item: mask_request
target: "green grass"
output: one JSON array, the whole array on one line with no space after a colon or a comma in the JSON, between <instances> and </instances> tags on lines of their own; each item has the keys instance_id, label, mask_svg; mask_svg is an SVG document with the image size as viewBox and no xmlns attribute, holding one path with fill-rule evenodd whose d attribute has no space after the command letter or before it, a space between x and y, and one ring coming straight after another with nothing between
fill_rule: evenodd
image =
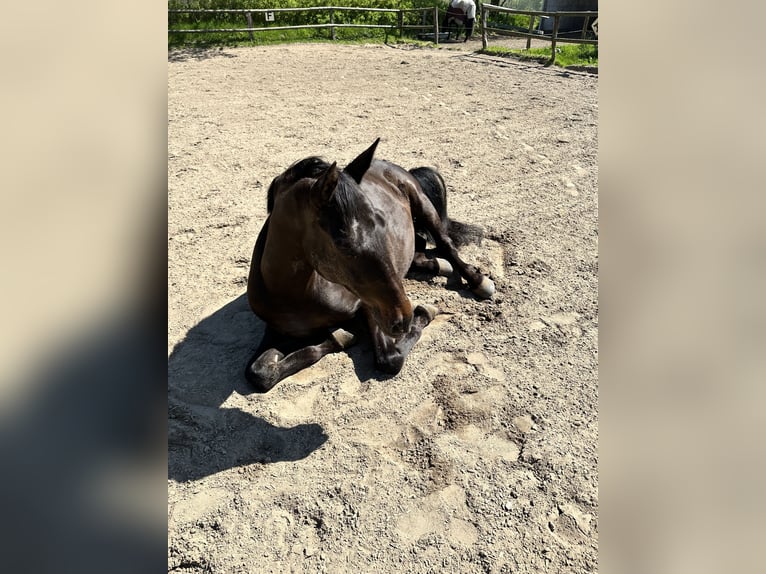
<instances>
[{"instance_id":1,"label":"green grass","mask_svg":"<svg viewBox=\"0 0 766 574\"><path fill-rule=\"evenodd\" d=\"M570 66L583 66L598 67L598 46L586 44L559 44L556 49L556 54L555 65L563 67ZM494 55L503 56L509 56L524 60L532 60L547 64L551 57L551 52L550 48L530 48L529 50L519 49L510 49L497 46L488 46L483 52Z\"/></svg>"},{"instance_id":2,"label":"green grass","mask_svg":"<svg viewBox=\"0 0 766 574\"><path fill-rule=\"evenodd\" d=\"M279 30L254 32L252 41L247 32L176 33L171 27L168 34L168 48L228 46L256 46L277 44L332 41L332 33L329 28L317 29ZM376 43L406 41L414 41L414 34L406 32L400 37L398 30L390 30L370 28L335 28L336 43ZM244 27L240 24L212 25L208 23L187 26L193 29Z\"/></svg>"},{"instance_id":3,"label":"green grass","mask_svg":"<svg viewBox=\"0 0 766 574\"><path fill-rule=\"evenodd\" d=\"M246 28L246 22L236 19L207 20L201 18L171 23L168 35L168 48L188 47L235 46L253 46L288 43L320 41L331 41L332 33L329 28L279 30L254 32L252 40L247 32L218 32L182 33L174 32L174 29L188 29L203 30L221 28ZM398 37L398 31L372 28L335 28L336 41L365 42L382 42L387 38ZM322 24L329 23L329 15L313 13L303 21L295 20L299 24ZM374 23L387 24L396 23L392 21L381 20ZM254 21L254 26L263 26L262 22ZM292 21L278 24L295 25Z\"/></svg>"},{"instance_id":4,"label":"green grass","mask_svg":"<svg viewBox=\"0 0 766 574\"><path fill-rule=\"evenodd\" d=\"M196 48L219 46L231 47L240 46L256 46L291 43L332 42L329 30L290 30L262 32L253 33L255 38L251 41L247 33L214 33L182 34L169 32L168 37L168 48L198 47ZM385 32L380 30L353 30L355 33L348 33L349 29L337 29L335 43L383 43L386 39ZM391 41L397 38L396 33L389 33L387 40Z\"/></svg>"}]
</instances>

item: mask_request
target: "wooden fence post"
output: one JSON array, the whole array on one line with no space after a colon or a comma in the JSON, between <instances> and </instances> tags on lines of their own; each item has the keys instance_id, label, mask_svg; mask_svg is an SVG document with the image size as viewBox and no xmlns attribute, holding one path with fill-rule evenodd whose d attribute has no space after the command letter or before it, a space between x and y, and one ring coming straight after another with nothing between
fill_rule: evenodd
<instances>
[{"instance_id":1,"label":"wooden fence post","mask_svg":"<svg viewBox=\"0 0 766 574\"><path fill-rule=\"evenodd\" d=\"M330 13L331 33L331 38L334 42L336 39L336 34L335 27L331 25L335 24L334 23L334 10L330 8Z\"/></svg>"},{"instance_id":2,"label":"wooden fence post","mask_svg":"<svg viewBox=\"0 0 766 574\"><path fill-rule=\"evenodd\" d=\"M590 18L590 16L585 16L584 21L581 38L584 39L586 38L586 35Z\"/></svg>"},{"instance_id":3,"label":"wooden fence post","mask_svg":"<svg viewBox=\"0 0 766 574\"><path fill-rule=\"evenodd\" d=\"M402 36L403 26L403 14L402 10L399 10L397 15L398 31L399 38L401 41Z\"/></svg>"},{"instance_id":4,"label":"wooden fence post","mask_svg":"<svg viewBox=\"0 0 766 574\"><path fill-rule=\"evenodd\" d=\"M486 49L488 45L487 30L486 31L487 21L487 15L488 11L482 3L481 8L481 16L482 38L482 49Z\"/></svg>"},{"instance_id":5,"label":"wooden fence post","mask_svg":"<svg viewBox=\"0 0 766 574\"><path fill-rule=\"evenodd\" d=\"M530 21L528 30L528 34L532 34L534 23L535 16L534 15L530 15ZM526 49L529 50L531 46L531 37L527 37L526 42Z\"/></svg>"},{"instance_id":6,"label":"wooden fence post","mask_svg":"<svg viewBox=\"0 0 766 574\"><path fill-rule=\"evenodd\" d=\"M434 41L438 46L439 40L439 35L438 12L438 6L434 6L433 10L434 12Z\"/></svg>"},{"instance_id":7,"label":"wooden fence post","mask_svg":"<svg viewBox=\"0 0 766 574\"><path fill-rule=\"evenodd\" d=\"M554 14L554 23L552 35L551 40L551 59L546 65L550 66L550 65L554 64L556 56L556 43L559 26L560 17L559 14Z\"/></svg>"},{"instance_id":8,"label":"wooden fence post","mask_svg":"<svg viewBox=\"0 0 766 574\"><path fill-rule=\"evenodd\" d=\"M253 28L253 24L251 12L246 12L246 17L248 28ZM249 30L248 32L250 40L253 41L254 39L254 35L252 30Z\"/></svg>"}]
</instances>

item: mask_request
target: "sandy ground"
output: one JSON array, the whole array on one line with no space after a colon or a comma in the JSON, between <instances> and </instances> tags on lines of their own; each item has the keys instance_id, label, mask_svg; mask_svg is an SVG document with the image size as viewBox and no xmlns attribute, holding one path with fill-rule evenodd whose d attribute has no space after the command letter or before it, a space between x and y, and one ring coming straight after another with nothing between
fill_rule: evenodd
<instances>
[{"instance_id":1,"label":"sandy ground","mask_svg":"<svg viewBox=\"0 0 766 574\"><path fill-rule=\"evenodd\" d=\"M173 572L324 572L331 573L468 572L592 572L597 570L598 523L597 333L598 329L597 76L472 53L481 45L475 41L432 50L382 46L291 45L168 54L169 300L169 397L168 560ZM448 184L451 217L483 226L484 242L462 248L462 255L493 277L498 291L493 301L480 301L441 278L405 282L412 301L435 304L442 312L427 329L398 376L386 380L373 370L371 350L363 345L326 358L263 395L250 394L241 369L259 341L264 325L250 312L243 294L253 244L266 215L266 191L271 179L296 160L316 154L344 165L380 136L378 156L408 167L437 166Z\"/></svg>"}]
</instances>

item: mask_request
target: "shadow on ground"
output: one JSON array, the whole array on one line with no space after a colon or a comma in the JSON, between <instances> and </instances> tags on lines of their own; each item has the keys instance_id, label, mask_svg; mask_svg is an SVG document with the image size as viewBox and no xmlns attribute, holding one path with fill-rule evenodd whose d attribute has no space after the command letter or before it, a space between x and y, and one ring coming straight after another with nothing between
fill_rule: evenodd
<instances>
[{"instance_id":1,"label":"shadow on ground","mask_svg":"<svg viewBox=\"0 0 766 574\"><path fill-rule=\"evenodd\" d=\"M245 364L262 337L264 325L250 310L245 295L241 295L203 320L189 331L185 339L176 346L168 360L168 477L177 481L195 480L231 468L256 462L265 463L302 460L326 443L327 436L319 424L303 424L288 428L277 427L263 418L236 409L221 406L234 391L246 396L252 393L243 375Z\"/></svg>"},{"instance_id":2,"label":"shadow on ground","mask_svg":"<svg viewBox=\"0 0 766 574\"><path fill-rule=\"evenodd\" d=\"M216 58L237 58L236 54L225 52L223 47L209 46L211 47L191 47L173 48L168 50L168 62L185 62L191 60L201 61Z\"/></svg>"},{"instance_id":3,"label":"shadow on ground","mask_svg":"<svg viewBox=\"0 0 766 574\"><path fill-rule=\"evenodd\" d=\"M313 423L284 428L272 424L263 418L238 409L223 406L234 392L258 402L263 395L255 394L244 377L244 367L263 337L265 324L253 314L244 294L225 305L193 327L174 349L168 360L168 477L179 482L196 480L227 469L255 463L297 461L306 458L329 439L321 425ZM386 381L396 376L380 372L375 368L372 347L366 328L360 324L354 327L359 341L346 352L352 361L355 373L360 381ZM475 298L458 280L447 287L459 291L464 297ZM278 385L268 393L280 393Z\"/></svg>"}]
</instances>

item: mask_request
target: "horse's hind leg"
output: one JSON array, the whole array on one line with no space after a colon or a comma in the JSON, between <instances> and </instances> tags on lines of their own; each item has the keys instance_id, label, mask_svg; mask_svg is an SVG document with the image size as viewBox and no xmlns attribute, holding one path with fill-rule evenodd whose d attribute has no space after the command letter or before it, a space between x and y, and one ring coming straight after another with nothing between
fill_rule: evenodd
<instances>
[{"instance_id":1,"label":"horse's hind leg","mask_svg":"<svg viewBox=\"0 0 766 574\"><path fill-rule=\"evenodd\" d=\"M429 198L433 193L416 190L410 191L409 196L413 217L417 222L417 226L421 227L431 235L437 247L437 252L443 255L452 266L467 282L470 289L480 298L491 298L495 290L494 283L480 272L477 268L466 263L459 257L457 249L449 235L447 227ZM436 171L429 168L420 168L411 172L422 188L439 186L446 197L443 181ZM413 259L413 263L422 265L425 258L422 254L417 254Z\"/></svg>"},{"instance_id":2,"label":"horse's hind leg","mask_svg":"<svg viewBox=\"0 0 766 574\"><path fill-rule=\"evenodd\" d=\"M393 375L397 374L403 366L406 358L415 344L420 338L423 330L434 318L438 312L436 307L429 305L417 305L413 312L413 317L409 331L398 340L392 338L384 334L375 322L371 315L367 314L374 350L376 367L381 371Z\"/></svg>"},{"instance_id":3,"label":"horse's hind leg","mask_svg":"<svg viewBox=\"0 0 766 574\"><path fill-rule=\"evenodd\" d=\"M422 271L446 277L452 276L453 272L453 267L447 260L440 258L430 258L423 253L422 250L417 250L413 258L410 268L410 270Z\"/></svg>"},{"instance_id":4,"label":"horse's hind leg","mask_svg":"<svg viewBox=\"0 0 766 574\"><path fill-rule=\"evenodd\" d=\"M278 349L269 345L277 338L269 329L258 349L246 366L245 375L247 379L257 392L264 393L270 390L280 381L312 365L328 354L342 351L352 345L355 341L355 337L349 332L339 328L332 332L325 340L318 344L308 345L300 347L286 355ZM294 341L291 346L296 346Z\"/></svg>"},{"instance_id":5,"label":"horse's hind leg","mask_svg":"<svg viewBox=\"0 0 766 574\"><path fill-rule=\"evenodd\" d=\"M449 220L447 216L447 202L445 185L438 172L430 168L419 167L409 171L420 182L421 190L433 206L444 229L448 230ZM452 264L441 258L431 258L425 255L430 234L423 225L416 225L415 246L415 253L410 267L410 271L420 271L447 277L451 276L453 272Z\"/></svg>"}]
</instances>

